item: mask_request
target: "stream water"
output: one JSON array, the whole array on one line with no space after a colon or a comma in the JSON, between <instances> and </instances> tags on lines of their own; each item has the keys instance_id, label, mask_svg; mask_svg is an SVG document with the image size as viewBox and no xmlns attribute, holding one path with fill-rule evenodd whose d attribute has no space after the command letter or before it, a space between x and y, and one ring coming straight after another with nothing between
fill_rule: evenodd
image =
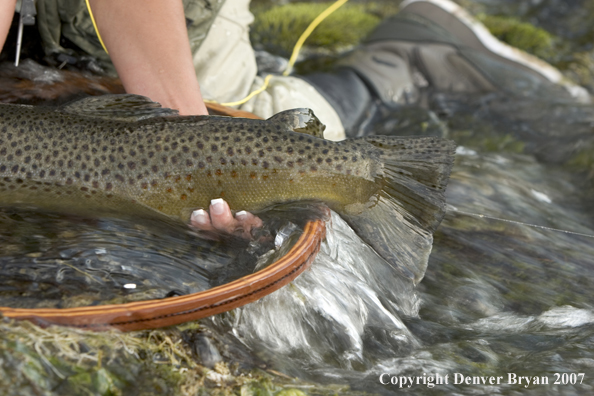
<instances>
[{"instance_id":1,"label":"stream water","mask_svg":"<svg viewBox=\"0 0 594 396\"><path fill-rule=\"evenodd\" d=\"M299 278L291 286L231 314L212 319L216 331L229 331L261 357L288 374L321 382L347 382L355 389L380 393L407 391L417 394L591 394L594 383L594 293L591 285L594 278L594 234L590 180L582 174L542 161L547 158L559 159L558 155L538 150L529 155L510 152L488 152L477 149L500 132L500 136L531 147L532 140L514 133L507 123L527 118L527 103L519 112L495 117L499 107L482 107L479 114L473 105L452 113L446 123L420 111L426 133L460 134L458 127L464 118L467 126L479 121L492 129L484 137L467 131L463 139L476 146L458 146L456 163L447 192L448 212L437 233L425 278L416 289L397 276L358 240L349 228L335 215L329 239L310 271ZM589 129L592 106L558 104L557 122L580 123ZM554 136L566 135L566 144L575 147L571 137L585 132L575 128L570 133L558 129ZM551 126L540 118L530 125L538 132L538 124ZM442 384L432 384L428 378L441 378ZM558 143L557 152L572 151ZM544 104L535 102L533 110L541 109ZM541 134L531 134L540 142ZM490 115L498 122L489 124Z\"/></svg>"}]
</instances>

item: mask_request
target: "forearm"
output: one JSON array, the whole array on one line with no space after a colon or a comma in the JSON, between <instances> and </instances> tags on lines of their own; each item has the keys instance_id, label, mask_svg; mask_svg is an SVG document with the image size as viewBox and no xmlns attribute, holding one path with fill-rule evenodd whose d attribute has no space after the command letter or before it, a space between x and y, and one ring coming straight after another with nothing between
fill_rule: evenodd
<instances>
[{"instance_id":1,"label":"forearm","mask_svg":"<svg viewBox=\"0 0 594 396\"><path fill-rule=\"evenodd\" d=\"M102 38L108 50L113 63L127 92L146 96L166 107L178 109L181 114L207 114L195 74L185 22L182 0L91 0L90 4Z\"/></svg>"},{"instance_id":2,"label":"forearm","mask_svg":"<svg viewBox=\"0 0 594 396\"><path fill-rule=\"evenodd\" d=\"M15 10L16 0L1 0L0 3L0 53L3 47L12 21Z\"/></svg>"}]
</instances>

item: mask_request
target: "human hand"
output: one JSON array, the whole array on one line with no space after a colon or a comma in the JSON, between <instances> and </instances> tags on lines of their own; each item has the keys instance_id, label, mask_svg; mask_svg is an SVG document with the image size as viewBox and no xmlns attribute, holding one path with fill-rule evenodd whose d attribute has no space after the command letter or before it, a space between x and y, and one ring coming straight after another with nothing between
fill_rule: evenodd
<instances>
[{"instance_id":1,"label":"human hand","mask_svg":"<svg viewBox=\"0 0 594 396\"><path fill-rule=\"evenodd\" d=\"M196 210L192 213L190 220L191 226L203 231L217 231L230 234L240 235L247 239L251 239L251 229L262 227L263 224L261 219L248 212L244 211L237 212L234 217L227 202L220 198L212 200L208 212L202 209Z\"/></svg>"}]
</instances>

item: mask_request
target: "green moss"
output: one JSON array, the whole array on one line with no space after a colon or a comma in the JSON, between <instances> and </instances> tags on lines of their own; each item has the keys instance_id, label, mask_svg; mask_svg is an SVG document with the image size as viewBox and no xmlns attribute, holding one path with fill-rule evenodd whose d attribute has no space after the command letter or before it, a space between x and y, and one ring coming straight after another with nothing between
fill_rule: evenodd
<instances>
[{"instance_id":1,"label":"green moss","mask_svg":"<svg viewBox=\"0 0 594 396\"><path fill-rule=\"evenodd\" d=\"M5 395L100 395L111 396L132 394L137 395L212 395L303 396L307 394L297 388L307 389L318 395L361 395L341 385L316 385L273 372L258 370L238 370L233 362L220 362L212 369L201 366L195 358L192 345L185 341L184 334L201 330L198 323L191 323L175 328L127 333L112 331L96 333L54 326L43 329L30 323L5 320L0 319L0 387Z\"/></svg>"},{"instance_id":2,"label":"green moss","mask_svg":"<svg viewBox=\"0 0 594 396\"><path fill-rule=\"evenodd\" d=\"M594 172L594 144L590 144L585 147L581 147L581 149L568 161L568 165L579 170L584 170Z\"/></svg>"},{"instance_id":3,"label":"green moss","mask_svg":"<svg viewBox=\"0 0 594 396\"><path fill-rule=\"evenodd\" d=\"M307 395L303 392L299 390L295 389L285 389L287 390L282 390L282 391L276 394L276 396L305 396Z\"/></svg>"},{"instance_id":4,"label":"green moss","mask_svg":"<svg viewBox=\"0 0 594 396\"><path fill-rule=\"evenodd\" d=\"M289 57L298 39L312 21L332 3L292 3L283 6L270 8L263 11L254 10L256 18L251 30L251 38L254 45L281 56ZM347 4L340 8L323 21L314 31L306 41L306 45L310 48L320 48L330 52L335 52L355 45L379 23L380 18L367 12L365 6L360 4Z\"/></svg>"},{"instance_id":5,"label":"green moss","mask_svg":"<svg viewBox=\"0 0 594 396\"><path fill-rule=\"evenodd\" d=\"M547 60L553 58L555 54L555 36L540 28L528 23L523 22L516 18L507 16L496 16L480 14L476 16L489 30L492 34L500 40L510 45Z\"/></svg>"}]
</instances>

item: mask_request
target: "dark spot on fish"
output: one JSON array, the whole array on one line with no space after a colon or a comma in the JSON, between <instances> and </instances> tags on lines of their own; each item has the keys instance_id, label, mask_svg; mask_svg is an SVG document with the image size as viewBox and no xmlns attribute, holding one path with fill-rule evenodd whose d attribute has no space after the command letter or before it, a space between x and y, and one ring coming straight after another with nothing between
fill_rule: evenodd
<instances>
[{"instance_id":1,"label":"dark spot on fish","mask_svg":"<svg viewBox=\"0 0 594 396\"><path fill-rule=\"evenodd\" d=\"M247 155L248 153L248 155L252 153L252 151L251 147L247 146L246 148L245 146L245 151Z\"/></svg>"},{"instance_id":2,"label":"dark spot on fish","mask_svg":"<svg viewBox=\"0 0 594 396\"><path fill-rule=\"evenodd\" d=\"M108 183L110 182L106 183L105 188L106 191L108 191L112 190L113 186L112 183Z\"/></svg>"},{"instance_id":3,"label":"dark spot on fish","mask_svg":"<svg viewBox=\"0 0 594 396\"><path fill-rule=\"evenodd\" d=\"M122 183L125 181L124 177L122 175L118 174L115 175L116 180L117 180Z\"/></svg>"},{"instance_id":4,"label":"dark spot on fish","mask_svg":"<svg viewBox=\"0 0 594 396\"><path fill-rule=\"evenodd\" d=\"M310 170L314 172L317 171L317 167L312 165L311 167L310 165Z\"/></svg>"},{"instance_id":5,"label":"dark spot on fish","mask_svg":"<svg viewBox=\"0 0 594 396\"><path fill-rule=\"evenodd\" d=\"M213 157L209 156L207 157L206 158L206 162L211 163L212 163L212 158Z\"/></svg>"},{"instance_id":6,"label":"dark spot on fish","mask_svg":"<svg viewBox=\"0 0 594 396\"><path fill-rule=\"evenodd\" d=\"M218 146L213 144L212 146L211 144L211 150L213 153L218 151Z\"/></svg>"},{"instance_id":7,"label":"dark spot on fish","mask_svg":"<svg viewBox=\"0 0 594 396\"><path fill-rule=\"evenodd\" d=\"M204 162L200 161L199 163L198 161L198 167L201 169L203 169L205 166Z\"/></svg>"},{"instance_id":8,"label":"dark spot on fish","mask_svg":"<svg viewBox=\"0 0 594 396\"><path fill-rule=\"evenodd\" d=\"M151 168L151 170L154 172L152 173L157 173L158 171L158 167L157 165L153 165Z\"/></svg>"},{"instance_id":9,"label":"dark spot on fish","mask_svg":"<svg viewBox=\"0 0 594 396\"><path fill-rule=\"evenodd\" d=\"M233 156L234 155L234 151L232 147L229 147L227 150L227 154L230 156Z\"/></svg>"},{"instance_id":10,"label":"dark spot on fish","mask_svg":"<svg viewBox=\"0 0 594 396\"><path fill-rule=\"evenodd\" d=\"M103 176L110 174L110 170L106 168L107 169L103 169L101 173L102 177Z\"/></svg>"}]
</instances>

